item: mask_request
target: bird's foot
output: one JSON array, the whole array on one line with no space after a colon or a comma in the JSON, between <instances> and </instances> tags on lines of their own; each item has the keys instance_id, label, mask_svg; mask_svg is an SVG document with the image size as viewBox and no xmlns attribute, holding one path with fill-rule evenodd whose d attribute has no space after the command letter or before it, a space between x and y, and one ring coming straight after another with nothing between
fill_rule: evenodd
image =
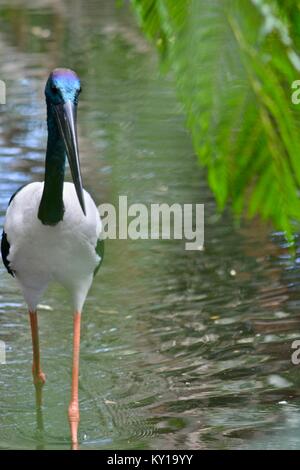
<instances>
[{"instance_id":1,"label":"bird's foot","mask_svg":"<svg viewBox=\"0 0 300 470\"><path fill-rule=\"evenodd\" d=\"M36 392L36 405L37 409L40 409L42 405L42 389L44 384L46 380L46 376L45 375L42 371L37 372L33 364L32 372L33 374L33 380Z\"/></svg>"},{"instance_id":2,"label":"bird's foot","mask_svg":"<svg viewBox=\"0 0 300 470\"><path fill-rule=\"evenodd\" d=\"M34 364L32 370L33 377L33 381L35 386L39 386L39 387L43 386L46 380L46 375L41 371L36 372Z\"/></svg>"},{"instance_id":3,"label":"bird's foot","mask_svg":"<svg viewBox=\"0 0 300 470\"><path fill-rule=\"evenodd\" d=\"M72 445L72 450L78 450L78 427L80 419L79 408L78 402L74 401L71 401L69 406L68 413L70 426Z\"/></svg>"}]
</instances>

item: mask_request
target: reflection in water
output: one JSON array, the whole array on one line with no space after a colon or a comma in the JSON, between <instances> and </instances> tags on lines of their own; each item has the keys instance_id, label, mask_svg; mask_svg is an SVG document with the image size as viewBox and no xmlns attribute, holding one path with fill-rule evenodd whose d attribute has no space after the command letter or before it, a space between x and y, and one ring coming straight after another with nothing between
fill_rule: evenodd
<instances>
[{"instance_id":1,"label":"reflection in water","mask_svg":"<svg viewBox=\"0 0 300 470\"><path fill-rule=\"evenodd\" d=\"M59 66L74 67L82 78L83 90L78 116L84 184L97 202L117 202L119 195L128 195L128 202L205 203L205 252L186 252L180 241L107 241L105 263L92 288L83 317L80 389L81 411L80 439L82 448L193 448L300 447L298 436L300 396L298 368L291 364L291 342L300 336L299 295L299 259L291 260L280 233L269 236L267 228L255 221L236 228L229 214L219 217L205 181L205 175L197 166L170 78L161 77L153 54L138 32L133 16L127 8L116 8L110 1L0 1L0 78L7 82L7 106L0 106L0 209L3 216L10 195L21 185L43 178L45 131L43 85L50 69ZM42 358L48 380L44 388L44 403L35 416L34 391L31 378L31 342L25 306L15 285L1 267L0 318L0 338L7 344L7 366L1 366L0 383L1 409L0 448L26 448L69 449L67 410L71 378L72 317L64 291L55 285L48 292L40 309L40 336Z\"/></svg>"},{"instance_id":2,"label":"reflection in water","mask_svg":"<svg viewBox=\"0 0 300 470\"><path fill-rule=\"evenodd\" d=\"M44 424L42 407L40 405L36 404L36 450L43 450L45 449L44 428Z\"/></svg>"}]
</instances>

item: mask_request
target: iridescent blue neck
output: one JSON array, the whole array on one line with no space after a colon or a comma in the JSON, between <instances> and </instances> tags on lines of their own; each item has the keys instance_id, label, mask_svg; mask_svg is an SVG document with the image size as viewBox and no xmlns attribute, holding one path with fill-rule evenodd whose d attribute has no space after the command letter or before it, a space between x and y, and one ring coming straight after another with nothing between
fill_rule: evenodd
<instances>
[{"instance_id":1,"label":"iridescent blue neck","mask_svg":"<svg viewBox=\"0 0 300 470\"><path fill-rule=\"evenodd\" d=\"M48 137L45 167L45 176L44 187L38 213L38 217L44 225L55 225L63 219L64 212L63 195L63 190L65 170L65 165L66 155L64 143L60 135L59 131L51 104L47 103L47 115Z\"/></svg>"}]
</instances>

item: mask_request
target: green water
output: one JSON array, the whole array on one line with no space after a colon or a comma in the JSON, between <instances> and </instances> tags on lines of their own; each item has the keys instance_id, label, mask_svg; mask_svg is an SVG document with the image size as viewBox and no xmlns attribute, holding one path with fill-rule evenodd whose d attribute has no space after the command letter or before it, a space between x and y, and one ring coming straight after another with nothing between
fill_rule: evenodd
<instances>
[{"instance_id":1,"label":"green water","mask_svg":"<svg viewBox=\"0 0 300 470\"><path fill-rule=\"evenodd\" d=\"M105 202L117 203L119 195L128 195L128 202L205 203L205 252L187 252L182 241L107 241L104 264L95 280L84 309L82 330L80 396L81 417L80 438L81 449L131 449L300 448L300 368L291 363L291 342L300 337L299 259L291 260L280 234L275 234L256 221L236 227L229 214L219 216L205 180L205 173L198 167L171 78L160 74L155 54L143 39L130 8L116 8L112 0L32 1L0 1L0 78L7 83L7 106L0 106L0 209L3 217L10 196L20 185L43 178L46 131L43 89L49 70L57 66L73 67L82 78L83 88L79 109L79 135L84 184L98 204ZM13 280L1 266L0 277L0 339L6 343L6 365L0 365L0 449L70 449L67 410L70 393L72 333L72 317L66 292L54 285L44 297L40 312L40 335L43 365L47 378L44 393L43 417L37 420L31 374L31 340L25 304Z\"/></svg>"}]
</instances>

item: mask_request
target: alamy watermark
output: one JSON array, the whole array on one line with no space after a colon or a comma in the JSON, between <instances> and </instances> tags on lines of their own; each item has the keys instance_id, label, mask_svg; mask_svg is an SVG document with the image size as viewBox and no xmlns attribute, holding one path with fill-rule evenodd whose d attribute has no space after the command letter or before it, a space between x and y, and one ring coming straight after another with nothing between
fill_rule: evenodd
<instances>
[{"instance_id":1,"label":"alamy watermark","mask_svg":"<svg viewBox=\"0 0 300 470\"><path fill-rule=\"evenodd\" d=\"M156 240L160 239L165 240L185 240L185 250L202 250L204 245L204 204L183 204L175 203L171 205L164 203L159 204L154 203L147 205L139 203L128 205L128 198L124 195L120 195L118 202L118 208L111 204L107 203L103 204L98 207L102 221L102 239L129 239L136 240L140 239L145 240L149 239Z\"/></svg>"},{"instance_id":2,"label":"alamy watermark","mask_svg":"<svg viewBox=\"0 0 300 470\"><path fill-rule=\"evenodd\" d=\"M6 345L4 341L0 340L0 365L5 365L6 363Z\"/></svg>"},{"instance_id":3,"label":"alamy watermark","mask_svg":"<svg viewBox=\"0 0 300 470\"><path fill-rule=\"evenodd\" d=\"M296 340L294 340L291 346L291 348L295 350L292 354L291 356L291 360L292 364L297 365L299 365L300 363L300 340L298 339Z\"/></svg>"},{"instance_id":4,"label":"alamy watermark","mask_svg":"<svg viewBox=\"0 0 300 470\"><path fill-rule=\"evenodd\" d=\"M6 104L6 85L4 81L2 80L0 80L0 105L2 104Z\"/></svg>"}]
</instances>

